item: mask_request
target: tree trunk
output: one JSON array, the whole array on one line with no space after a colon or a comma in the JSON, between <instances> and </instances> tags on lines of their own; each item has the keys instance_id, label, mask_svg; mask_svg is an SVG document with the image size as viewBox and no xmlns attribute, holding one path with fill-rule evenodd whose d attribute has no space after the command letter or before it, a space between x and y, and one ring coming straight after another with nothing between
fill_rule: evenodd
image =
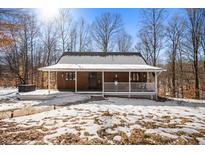
<instances>
[{"instance_id":1,"label":"tree trunk","mask_svg":"<svg viewBox=\"0 0 205 154\"><path fill-rule=\"evenodd\" d=\"M27 84L28 82L28 45L27 32L27 28L25 25L24 35L25 39L24 37L25 41L24 51L25 49L24 53L25 55L25 59L24 68L25 66L24 73L24 83L22 84Z\"/></svg>"},{"instance_id":2,"label":"tree trunk","mask_svg":"<svg viewBox=\"0 0 205 154\"><path fill-rule=\"evenodd\" d=\"M157 41L156 26L156 22L155 9L152 11L154 11L153 14L153 55L154 53L153 58L153 66L156 66L157 60L156 54L157 50L156 52L157 48Z\"/></svg>"},{"instance_id":3,"label":"tree trunk","mask_svg":"<svg viewBox=\"0 0 205 154\"><path fill-rule=\"evenodd\" d=\"M31 82L33 85L33 76L34 72L33 74L34 70L33 59L33 38L31 36Z\"/></svg>"},{"instance_id":4,"label":"tree trunk","mask_svg":"<svg viewBox=\"0 0 205 154\"><path fill-rule=\"evenodd\" d=\"M183 77L182 79L183 75L183 69L182 58L181 51L180 53L180 81L181 93L182 99L184 96L183 83Z\"/></svg>"},{"instance_id":5,"label":"tree trunk","mask_svg":"<svg viewBox=\"0 0 205 154\"><path fill-rule=\"evenodd\" d=\"M198 53L197 55L198 51L198 50L195 49L194 54L194 63L195 77L194 75L195 79L195 98L198 99L200 98L199 87L199 83L198 68Z\"/></svg>"},{"instance_id":6,"label":"tree trunk","mask_svg":"<svg viewBox=\"0 0 205 154\"><path fill-rule=\"evenodd\" d=\"M172 62L172 96L175 97L176 97L176 88L175 79L176 75L175 70L175 65L176 55L176 51L177 50L173 49Z\"/></svg>"},{"instance_id":7,"label":"tree trunk","mask_svg":"<svg viewBox=\"0 0 205 154\"><path fill-rule=\"evenodd\" d=\"M205 48L204 50L204 57L203 61L204 69L205 71Z\"/></svg>"}]
</instances>

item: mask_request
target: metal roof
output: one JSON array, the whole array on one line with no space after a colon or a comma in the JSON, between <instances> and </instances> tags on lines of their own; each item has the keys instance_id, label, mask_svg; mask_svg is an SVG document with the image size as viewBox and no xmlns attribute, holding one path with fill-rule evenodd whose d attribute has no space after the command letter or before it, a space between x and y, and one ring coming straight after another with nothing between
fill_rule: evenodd
<instances>
[{"instance_id":1,"label":"metal roof","mask_svg":"<svg viewBox=\"0 0 205 154\"><path fill-rule=\"evenodd\" d=\"M145 71L146 72L160 72L165 70L161 68L148 65L140 53L136 52L64 52L57 64L45 67L40 68L39 70L44 71L137 71L141 72Z\"/></svg>"},{"instance_id":2,"label":"metal roof","mask_svg":"<svg viewBox=\"0 0 205 154\"><path fill-rule=\"evenodd\" d=\"M136 52L65 52L61 57L58 62L58 64L146 64L145 60L144 59L140 53Z\"/></svg>"},{"instance_id":3,"label":"metal roof","mask_svg":"<svg viewBox=\"0 0 205 154\"><path fill-rule=\"evenodd\" d=\"M46 67L41 68L38 70L47 71L124 71L128 72L126 71L150 72L158 72L165 71L161 68L148 65L142 65L124 64L55 64L57 65L53 65Z\"/></svg>"}]
</instances>

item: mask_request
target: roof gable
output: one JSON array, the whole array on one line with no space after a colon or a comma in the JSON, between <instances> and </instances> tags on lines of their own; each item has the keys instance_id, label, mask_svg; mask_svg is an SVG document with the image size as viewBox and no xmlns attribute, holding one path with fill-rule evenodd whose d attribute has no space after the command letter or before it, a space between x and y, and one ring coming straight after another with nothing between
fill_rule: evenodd
<instances>
[{"instance_id":1,"label":"roof gable","mask_svg":"<svg viewBox=\"0 0 205 154\"><path fill-rule=\"evenodd\" d=\"M143 65L147 63L145 61L144 59L140 53L136 52L64 52L59 61L58 60L58 64L139 64Z\"/></svg>"}]
</instances>

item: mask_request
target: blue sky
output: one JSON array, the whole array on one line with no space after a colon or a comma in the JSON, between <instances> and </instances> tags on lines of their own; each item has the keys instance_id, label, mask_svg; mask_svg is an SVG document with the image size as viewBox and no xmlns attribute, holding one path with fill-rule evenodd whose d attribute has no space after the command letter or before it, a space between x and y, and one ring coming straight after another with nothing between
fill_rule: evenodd
<instances>
[{"instance_id":1,"label":"blue sky","mask_svg":"<svg viewBox=\"0 0 205 154\"><path fill-rule=\"evenodd\" d=\"M121 15L125 30L133 37L133 41L137 39L137 35L140 24L143 19L142 9L138 8L78 8L74 9L71 9L72 16L76 22L79 18L83 17L90 25L94 21L96 17L101 15L102 13L107 12L113 13L117 13ZM174 14L179 12L181 13L185 11L182 9L178 9L174 8L172 9L166 9L166 17L164 22L167 22L169 18L170 17ZM38 8L36 13L40 16L42 16L42 10L41 12Z\"/></svg>"},{"instance_id":2,"label":"blue sky","mask_svg":"<svg viewBox=\"0 0 205 154\"><path fill-rule=\"evenodd\" d=\"M140 24L143 19L142 9L138 8L78 8L74 9L71 9L71 11L73 19L77 21L78 19L82 17L90 24L94 21L96 17L101 15L101 14L105 12L116 13L120 14L122 17L123 22L125 30L132 36L133 40L133 47L134 47L136 43L138 38L137 34L140 27ZM173 15L178 13L182 14L185 12L184 9L180 9L174 8L173 9L169 8L171 9L166 9L166 13L164 21L165 24ZM161 52L161 56L163 56L165 53L166 55L165 49Z\"/></svg>"},{"instance_id":3,"label":"blue sky","mask_svg":"<svg viewBox=\"0 0 205 154\"><path fill-rule=\"evenodd\" d=\"M124 26L127 32L131 34L134 37L136 33L137 25L141 19L140 14L141 10L139 9L113 9L109 8L105 9L97 9L99 8L93 9L94 8L90 9L73 9L72 12L73 16L77 18L83 17L84 18L89 22L92 23L93 20L102 13L104 12L108 12L117 13L121 14L123 21Z\"/></svg>"},{"instance_id":4,"label":"blue sky","mask_svg":"<svg viewBox=\"0 0 205 154\"><path fill-rule=\"evenodd\" d=\"M102 13L104 12L108 12L117 13L121 14L123 21L125 29L131 36L132 34L133 39L136 39L137 37L137 33L139 25L142 19L142 9L136 8L103 8L105 9L97 8L81 8L79 9L72 9L72 13L73 17L77 19L81 17L85 18L88 21L86 22L92 23L94 19ZM184 10L180 9L166 9L167 15L167 19L174 14L178 12L182 12Z\"/></svg>"},{"instance_id":5,"label":"blue sky","mask_svg":"<svg viewBox=\"0 0 205 154\"><path fill-rule=\"evenodd\" d=\"M106 12L117 13L121 14L125 30L132 36L133 40L133 48L137 42L138 36L137 36L141 21L143 20L142 9L138 8L103 8L105 9L99 8L81 8L79 9L71 9L72 15L76 20L79 18L83 17L87 22L91 24L95 19L98 15L99 17L101 13ZM178 14L178 13L182 15L185 12L184 9L170 8L171 9L166 9L166 12L164 21L165 25L171 17L176 14ZM163 61L167 61L164 58L166 54L166 49L164 48L160 53L160 60Z\"/></svg>"}]
</instances>

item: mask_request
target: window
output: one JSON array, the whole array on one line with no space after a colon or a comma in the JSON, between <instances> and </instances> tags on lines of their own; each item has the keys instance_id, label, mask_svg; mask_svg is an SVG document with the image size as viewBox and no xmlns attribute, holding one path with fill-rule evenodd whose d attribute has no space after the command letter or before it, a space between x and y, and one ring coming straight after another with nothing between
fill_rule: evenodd
<instances>
[{"instance_id":1,"label":"window","mask_svg":"<svg viewBox=\"0 0 205 154\"><path fill-rule=\"evenodd\" d=\"M69 72L67 73L66 73L65 78L66 82L68 80L75 80L75 73L73 72Z\"/></svg>"},{"instance_id":2,"label":"window","mask_svg":"<svg viewBox=\"0 0 205 154\"><path fill-rule=\"evenodd\" d=\"M139 73L137 73L133 72L131 76L131 81L139 81Z\"/></svg>"},{"instance_id":3,"label":"window","mask_svg":"<svg viewBox=\"0 0 205 154\"><path fill-rule=\"evenodd\" d=\"M147 82L147 73L145 72L132 72L131 75L131 81L134 82Z\"/></svg>"}]
</instances>

